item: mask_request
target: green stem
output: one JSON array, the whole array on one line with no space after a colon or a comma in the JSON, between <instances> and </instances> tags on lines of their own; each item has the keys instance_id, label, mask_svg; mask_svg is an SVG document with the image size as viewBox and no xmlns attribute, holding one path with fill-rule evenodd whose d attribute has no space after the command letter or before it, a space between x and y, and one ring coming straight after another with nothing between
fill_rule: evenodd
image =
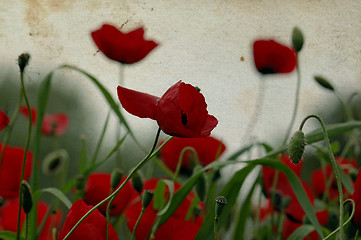
<instances>
[{"instance_id":1,"label":"green stem","mask_svg":"<svg viewBox=\"0 0 361 240\"><path fill-rule=\"evenodd\" d=\"M25 100L29 116L28 122L28 126L27 137L24 152L23 162L22 165L22 169L19 188L19 206L18 213L17 232L17 240L21 239L20 238L20 218L21 214L22 194L22 190L21 183L24 178L25 166L26 161L27 157L27 154L30 142L31 136L32 123L31 120L31 113L29 101L25 90L24 79L24 71L20 71L20 78L22 89L22 90ZM33 160L36 161L36 159Z\"/></svg>"},{"instance_id":2,"label":"green stem","mask_svg":"<svg viewBox=\"0 0 361 240\"><path fill-rule=\"evenodd\" d=\"M136 230L144 213L145 212L145 208L143 207L142 206L141 212L134 227L132 235L132 239L135 240L136 238L135 239Z\"/></svg>"},{"instance_id":3,"label":"green stem","mask_svg":"<svg viewBox=\"0 0 361 240\"><path fill-rule=\"evenodd\" d=\"M199 161L197 153L193 147L188 146L184 148L183 148L179 156L179 159L177 165L176 170L173 176L172 181L175 182L177 178L182 165L184 154L188 151L192 152L194 156L194 159L195 165L199 165Z\"/></svg>"},{"instance_id":4,"label":"green stem","mask_svg":"<svg viewBox=\"0 0 361 240\"><path fill-rule=\"evenodd\" d=\"M29 239L28 238L28 234L29 222L29 218L28 214L26 214L25 225L25 240Z\"/></svg>"},{"instance_id":5,"label":"green stem","mask_svg":"<svg viewBox=\"0 0 361 240\"><path fill-rule=\"evenodd\" d=\"M343 215L344 211L343 206L343 195L342 186L339 169L335 160L332 150L327 131L325 125L323 121L318 115L313 114L308 116L302 121L302 122L299 128L302 132L302 129L306 121L310 118L316 118L319 122L320 123L323 130L324 136L328 150L328 154L330 159L331 165L333 169L337 183L338 190L339 194L339 222L339 226L340 230L339 230L342 240L343 234Z\"/></svg>"},{"instance_id":6,"label":"green stem","mask_svg":"<svg viewBox=\"0 0 361 240\"><path fill-rule=\"evenodd\" d=\"M214 232L215 240L218 240L218 231L217 227L218 217L215 217L214 220Z\"/></svg>"},{"instance_id":7,"label":"green stem","mask_svg":"<svg viewBox=\"0 0 361 240\"><path fill-rule=\"evenodd\" d=\"M287 144L286 143L289 137L291 131L294 124L297 113L299 102L300 89L301 79L301 75L299 67L299 58L297 53L297 61L296 65L297 71L297 84L296 91L294 108L293 113L290 124L289 125L287 132L284 139L283 144Z\"/></svg>"},{"instance_id":8,"label":"green stem","mask_svg":"<svg viewBox=\"0 0 361 240\"><path fill-rule=\"evenodd\" d=\"M122 184L111 194L96 205L85 214L73 227L64 238L63 240L64 240L68 239L71 234L87 216L88 216L96 209L110 199L118 194L119 192L124 186L133 176L136 172L140 169L151 159L157 154L164 145L170 141L173 137L168 138L158 149L154 151L155 148L160 134L160 129L158 129L154 144L151 150L147 156L135 167L132 170Z\"/></svg>"}]
</instances>

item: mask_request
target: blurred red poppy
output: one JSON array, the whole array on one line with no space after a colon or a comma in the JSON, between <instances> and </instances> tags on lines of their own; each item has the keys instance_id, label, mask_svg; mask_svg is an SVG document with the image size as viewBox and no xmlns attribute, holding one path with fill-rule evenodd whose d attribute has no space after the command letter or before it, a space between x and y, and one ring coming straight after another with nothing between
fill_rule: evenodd
<instances>
[{"instance_id":1,"label":"blurred red poppy","mask_svg":"<svg viewBox=\"0 0 361 240\"><path fill-rule=\"evenodd\" d=\"M18 147L6 146L5 148L3 157L0 168L0 196L6 199L6 198L17 197L19 193L19 189L22 169L23 159L25 152L23 148ZM32 164L33 156L32 152L28 151L25 163L24 179L27 180L30 178L32 168ZM0 143L0 153L2 150L4 144Z\"/></svg>"},{"instance_id":2,"label":"blurred red poppy","mask_svg":"<svg viewBox=\"0 0 361 240\"><path fill-rule=\"evenodd\" d=\"M361 228L361 172L359 168L358 173L354 187L354 191L351 197L354 201L355 203L355 211L354 216L352 220L355 225L359 228Z\"/></svg>"},{"instance_id":3,"label":"blurred red poppy","mask_svg":"<svg viewBox=\"0 0 361 240\"><path fill-rule=\"evenodd\" d=\"M253 52L255 65L257 70L262 74L271 74L284 73L288 73L293 71L296 65L297 60L296 59L296 51L285 46L280 44L273 40L256 40L253 45Z\"/></svg>"},{"instance_id":4,"label":"blurred red poppy","mask_svg":"<svg viewBox=\"0 0 361 240\"><path fill-rule=\"evenodd\" d=\"M187 213L191 205L194 195L193 193L189 193L187 197L178 208L176 212L162 225L160 226L155 234L155 239L160 240L166 240L171 239L175 240L194 239L198 232L203 222L201 215L193 216L187 222L185 219ZM146 209L136 231L136 240L146 240L150 232L157 215L158 211L153 208L153 200L150 205ZM132 233L136 222L139 216L142 207L141 202L139 200L127 209L125 215L128 221L127 224ZM160 179L150 179L144 183L143 190L155 190L157 184ZM176 191L180 189L181 185L177 183L174 185ZM166 187L165 195L168 196L168 188ZM201 209L203 204L198 204Z\"/></svg>"},{"instance_id":5,"label":"blurred red poppy","mask_svg":"<svg viewBox=\"0 0 361 240\"><path fill-rule=\"evenodd\" d=\"M167 134L180 137L206 137L210 135L211 131L215 128L218 123L217 119L213 116L208 114L207 107L204 97L196 88L189 84L179 81L168 89L161 98L147 94L128 89L118 86L118 97L125 110L132 114L142 118L150 118L157 121L160 128Z\"/></svg>"},{"instance_id":6,"label":"blurred red poppy","mask_svg":"<svg viewBox=\"0 0 361 240\"><path fill-rule=\"evenodd\" d=\"M1 130L6 127L9 123L10 122L9 118L5 113L0 110L0 130Z\"/></svg>"},{"instance_id":7,"label":"blurred red poppy","mask_svg":"<svg viewBox=\"0 0 361 240\"><path fill-rule=\"evenodd\" d=\"M167 167L173 171L175 171L179 160L180 155L184 148L188 147L192 147L197 153L198 158L199 162L202 166L205 166L217 159L226 149L225 145L219 140L212 137L196 138L181 138L175 137L165 145L161 150L161 158ZM194 158L193 153L188 151L183 155L182 164L182 169L188 170L192 170L192 158Z\"/></svg>"},{"instance_id":8,"label":"blurred red poppy","mask_svg":"<svg viewBox=\"0 0 361 240\"><path fill-rule=\"evenodd\" d=\"M92 205L96 205L105 198L111 193L111 174L107 173L94 173L89 175L86 185L85 189L85 193L83 199L87 204ZM117 195L112 204L110 208L110 215L114 216L116 215L120 215L138 194L133 188L131 183L127 182ZM108 205L108 201L103 204L98 208L101 213L105 215L107 206ZM118 186L123 183L126 178L124 176Z\"/></svg>"},{"instance_id":9,"label":"blurred red poppy","mask_svg":"<svg viewBox=\"0 0 361 240\"><path fill-rule=\"evenodd\" d=\"M0 229L6 231L16 232L17 230L18 215L19 203L19 198L13 198L6 201L4 205L0 209ZM60 226L62 217L60 211L58 211L49 215L49 216L46 220L45 224L37 240L53 240L52 233L52 228L54 227L56 228ZM37 213L38 218L37 221L37 226L39 227L48 211L50 207L45 203L39 200L38 204ZM24 222L25 218L25 214L22 209L20 219L20 229Z\"/></svg>"},{"instance_id":10,"label":"blurred red poppy","mask_svg":"<svg viewBox=\"0 0 361 240\"><path fill-rule=\"evenodd\" d=\"M158 45L153 41L149 41L144 39L144 29L141 27L127 33L122 32L112 25L104 24L101 28L91 33L93 39L98 48L109 58L116 61L127 64L131 64L139 61L149 54L148 53L154 49Z\"/></svg>"},{"instance_id":11,"label":"blurred red poppy","mask_svg":"<svg viewBox=\"0 0 361 240\"><path fill-rule=\"evenodd\" d=\"M317 169L311 172L311 185L314 192L317 196L322 196L328 189L328 195L331 201L337 198L338 198L339 194L338 192L337 183L333 173L332 167L328 164L325 168L325 172L321 169ZM349 170L357 167L357 161L354 159L350 159L342 158L335 156L336 161L347 176L349 174ZM331 184L327 190L326 188L326 182L331 178L333 178ZM345 188L343 188L343 192L346 197L349 193L347 192Z\"/></svg>"},{"instance_id":12,"label":"blurred red poppy","mask_svg":"<svg viewBox=\"0 0 361 240\"><path fill-rule=\"evenodd\" d=\"M80 224L69 237L68 239L71 240L85 239L90 240L106 240L106 220L104 216L96 209L87 217ZM80 219L84 215L93 207L91 205L87 205L83 200L77 200L72 206L69 210L68 214L62 227L57 236L59 240L63 240L64 238L72 228ZM109 222L109 240L119 239L112 225Z\"/></svg>"},{"instance_id":13,"label":"blurred red poppy","mask_svg":"<svg viewBox=\"0 0 361 240\"><path fill-rule=\"evenodd\" d=\"M69 117L64 113L56 113L54 114L45 114L44 117L42 127L42 134L46 136L59 136L63 135L66 131L68 127L69 123ZM36 125L36 117L37 113L35 108L31 108L31 117L32 125ZM22 106L20 109L20 113L24 115L25 117L29 117L28 111L26 106Z\"/></svg>"}]
</instances>

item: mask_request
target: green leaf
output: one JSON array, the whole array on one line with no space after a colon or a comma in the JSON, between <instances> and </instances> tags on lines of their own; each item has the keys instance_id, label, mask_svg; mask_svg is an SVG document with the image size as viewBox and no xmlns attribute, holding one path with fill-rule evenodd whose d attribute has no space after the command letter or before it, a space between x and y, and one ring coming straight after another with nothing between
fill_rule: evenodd
<instances>
[{"instance_id":1,"label":"green leaf","mask_svg":"<svg viewBox=\"0 0 361 240\"><path fill-rule=\"evenodd\" d=\"M119 120L124 126L128 131L132 137L136 142L139 146L139 142L136 139L128 124L120 111L118 106L111 95L97 79L93 76L85 71L74 66L68 65L63 65L58 68L60 69L64 68L68 68L79 72L83 74L89 78L97 87L102 93L105 98L109 104L109 105L113 110L118 117Z\"/></svg>"},{"instance_id":2,"label":"green leaf","mask_svg":"<svg viewBox=\"0 0 361 240\"><path fill-rule=\"evenodd\" d=\"M153 203L153 208L156 210L162 210L165 205L166 201L165 197L165 186L166 186L165 182L164 182L160 180L157 184L156 187L154 194Z\"/></svg>"},{"instance_id":3,"label":"green leaf","mask_svg":"<svg viewBox=\"0 0 361 240\"><path fill-rule=\"evenodd\" d=\"M315 228L321 238L325 237L324 236L319 223L312 205L299 179L295 173L291 169L281 162L276 160L266 159L262 159L258 160L246 161L246 163L266 166L273 168L284 173L286 176L300 204L305 212L307 217L312 224Z\"/></svg>"},{"instance_id":4,"label":"green leaf","mask_svg":"<svg viewBox=\"0 0 361 240\"><path fill-rule=\"evenodd\" d=\"M15 232L5 231L0 231L0 239L7 240L16 240L17 238L17 234ZM24 240L24 237L20 236L20 240Z\"/></svg>"},{"instance_id":5,"label":"green leaf","mask_svg":"<svg viewBox=\"0 0 361 240\"><path fill-rule=\"evenodd\" d=\"M39 198L41 194L46 192L51 194L58 198L59 200L63 202L65 206L66 206L69 210L72 205L71 201L65 196L63 192L56 188L44 188L46 189L41 189L37 191L34 195L38 198Z\"/></svg>"},{"instance_id":6,"label":"green leaf","mask_svg":"<svg viewBox=\"0 0 361 240\"><path fill-rule=\"evenodd\" d=\"M238 217L236 220L233 237L233 240L245 239L245 236L246 222L249 216L249 213L252 209L252 199L255 188L258 184L258 180L256 180L253 185L242 205L238 213Z\"/></svg>"},{"instance_id":7,"label":"green leaf","mask_svg":"<svg viewBox=\"0 0 361 240\"><path fill-rule=\"evenodd\" d=\"M235 205L240 189L245 179L248 175L254 168L254 165L249 165L236 172L223 189L221 193L218 194L218 196L224 196L228 200L228 204L224 206L221 213L217 224L220 229L226 222L226 218L231 214L232 209ZM197 240L210 239L214 238L213 226L215 214L214 210L216 202L213 200L213 204L210 209L209 213L197 235L195 239Z\"/></svg>"},{"instance_id":8,"label":"green leaf","mask_svg":"<svg viewBox=\"0 0 361 240\"><path fill-rule=\"evenodd\" d=\"M302 240L307 236L313 231L316 229L311 225L303 225L299 227L289 236L288 240Z\"/></svg>"}]
</instances>

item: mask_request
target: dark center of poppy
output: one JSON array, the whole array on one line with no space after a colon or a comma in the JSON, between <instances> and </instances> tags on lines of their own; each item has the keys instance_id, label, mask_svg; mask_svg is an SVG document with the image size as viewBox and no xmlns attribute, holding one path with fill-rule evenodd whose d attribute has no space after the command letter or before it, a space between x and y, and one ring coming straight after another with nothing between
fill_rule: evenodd
<instances>
[{"instance_id":1,"label":"dark center of poppy","mask_svg":"<svg viewBox=\"0 0 361 240\"><path fill-rule=\"evenodd\" d=\"M277 72L271 67L267 66L265 67L264 67L258 70L263 74L273 74Z\"/></svg>"},{"instance_id":2,"label":"dark center of poppy","mask_svg":"<svg viewBox=\"0 0 361 240\"><path fill-rule=\"evenodd\" d=\"M183 111L182 109L181 111L181 120L183 125L186 126L188 122L187 116Z\"/></svg>"}]
</instances>

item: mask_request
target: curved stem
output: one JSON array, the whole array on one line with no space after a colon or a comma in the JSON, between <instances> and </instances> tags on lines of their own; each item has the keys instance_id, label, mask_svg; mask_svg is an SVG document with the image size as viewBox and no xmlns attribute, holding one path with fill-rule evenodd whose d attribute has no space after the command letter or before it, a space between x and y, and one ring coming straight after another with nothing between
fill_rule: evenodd
<instances>
[{"instance_id":1,"label":"curved stem","mask_svg":"<svg viewBox=\"0 0 361 240\"><path fill-rule=\"evenodd\" d=\"M135 240L136 238L135 239L136 230L144 213L145 212L145 208L143 207L142 206L141 212L134 227L132 235L132 239Z\"/></svg>"},{"instance_id":2,"label":"curved stem","mask_svg":"<svg viewBox=\"0 0 361 240\"><path fill-rule=\"evenodd\" d=\"M188 151L192 152L194 156L194 161L195 165L199 165L199 161L198 156L196 150L192 147L188 146L184 148L183 148L179 156L179 159L177 165L176 170L173 176L172 181L175 182L177 178L182 165L184 154Z\"/></svg>"},{"instance_id":3,"label":"curved stem","mask_svg":"<svg viewBox=\"0 0 361 240\"><path fill-rule=\"evenodd\" d=\"M17 239L19 240L20 238L20 218L21 214L22 196L22 190L21 183L24 178L25 166L26 161L27 157L27 154L30 142L32 125L31 118L31 113L29 101L25 90L24 79L24 70L20 71L20 77L22 89L26 104L29 116L28 122L28 126L27 137L25 146L23 159L21 176L20 180L19 195L19 205L18 214L17 233Z\"/></svg>"},{"instance_id":4,"label":"curved stem","mask_svg":"<svg viewBox=\"0 0 361 240\"><path fill-rule=\"evenodd\" d=\"M297 53L297 62L296 66L297 70L297 84L296 91L294 108L293 113L290 124L289 125L287 132L284 139L283 144L287 144L286 143L289 137L291 131L294 124L294 123L297 113L299 102L300 89L301 79L301 75L299 67L299 58Z\"/></svg>"},{"instance_id":5,"label":"curved stem","mask_svg":"<svg viewBox=\"0 0 361 240\"><path fill-rule=\"evenodd\" d=\"M343 206L343 195L342 186L339 169L334 157L328 135L325 125L323 121L318 115L313 114L308 116L302 121L302 122L299 128L302 132L302 129L306 121L310 118L316 118L320 123L323 130L324 136L326 143L331 164L337 183L338 190L339 194L339 222L339 226L340 230L339 230L342 240L343 232L343 215L344 211Z\"/></svg>"},{"instance_id":6,"label":"curved stem","mask_svg":"<svg viewBox=\"0 0 361 240\"><path fill-rule=\"evenodd\" d=\"M157 154L164 145L170 141L173 137L168 138L155 152L154 150L157 144L158 139L160 134L160 130L159 128L152 148L148 155L135 167L132 170L124 181L114 192L97 204L84 215L73 227L64 238L63 240L64 240L68 239L71 234L87 216L88 216L96 209L110 199L118 194L119 192L138 170L142 168L145 164Z\"/></svg>"}]
</instances>

